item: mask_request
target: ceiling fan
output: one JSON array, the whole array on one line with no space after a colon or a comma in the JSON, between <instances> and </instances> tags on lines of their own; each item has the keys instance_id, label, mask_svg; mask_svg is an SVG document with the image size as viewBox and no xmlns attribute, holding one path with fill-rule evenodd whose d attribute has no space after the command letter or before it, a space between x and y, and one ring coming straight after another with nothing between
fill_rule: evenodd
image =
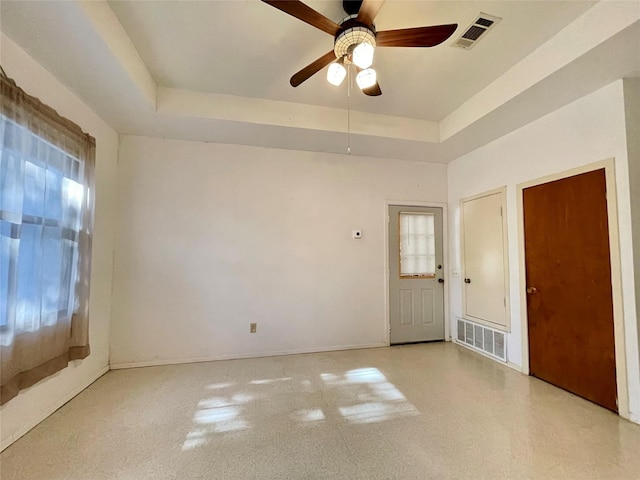
<instances>
[{"instance_id":1,"label":"ceiling fan","mask_svg":"<svg viewBox=\"0 0 640 480\"><path fill-rule=\"evenodd\" d=\"M373 22L385 0L343 0L343 7L348 16L338 24L298 0L261 0L264 2L296 18L333 36L334 40L334 48L293 75L290 80L291 86L296 87L326 66L330 65L326 79L335 86L340 85L346 75L346 68L352 63L358 72L356 82L365 94L371 96L382 95L375 70L371 68L376 47L432 47L440 44L449 38L457 28L457 24L438 25L376 32Z\"/></svg>"}]
</instances>

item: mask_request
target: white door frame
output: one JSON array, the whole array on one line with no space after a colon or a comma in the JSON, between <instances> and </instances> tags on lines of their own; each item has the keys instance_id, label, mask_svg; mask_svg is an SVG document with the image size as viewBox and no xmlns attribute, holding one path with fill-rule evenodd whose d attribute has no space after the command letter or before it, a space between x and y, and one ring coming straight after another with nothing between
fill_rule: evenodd
<instances>
[{"instance_id":1,"label":"white door frame","mask_svg":"<svg viewBox=\"0 0 640 480\"><path fill-rule=\"evenodd\" d=\"M521 338L522 342L522 373L530 375L529 354L528 320L526 288L526 274L524 230L523 191L526 188L597 170L604 168L605 172L607 195L607 208L610 254L614 330L616 377L618 404L618 415L624 418L629 418L629 400L625 335L625 322L623 309L622 282L617 205L617 196L614 159L609 159L597 162L522 183L516 186L518 225L519 272L520 311L522 320Z\"/></svg>"},{"instance_id":2,"label":"white door frame","mask_svg":"<svg viewBox=\"0 0 640 480\"><path fill-rule=\"evenodd\" d=\"M442 208L442 214L443 269L442 273L445 281L444 286L444 337L445 341L451 341L450 332L449 309L449 289L448 285L449 279L448 252L448 228L447 203L437 202L412 201L402 200L385 200L383 216L384 222L384 237L383 241L384 251L384 285L385 293L384 297L385 301L385 342L388 347L390 344L390 327L389 274L390 270L389 253L389 219L388 214L389 206L393 205L411 207L425 207Z\"/></svg>"}]
</instances>

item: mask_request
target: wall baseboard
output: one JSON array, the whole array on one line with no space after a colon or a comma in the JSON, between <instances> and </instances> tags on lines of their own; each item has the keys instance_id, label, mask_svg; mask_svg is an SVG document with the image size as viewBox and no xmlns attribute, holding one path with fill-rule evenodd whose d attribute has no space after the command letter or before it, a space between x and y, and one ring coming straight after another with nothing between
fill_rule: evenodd
<instances>
[{"instance_id":1,"label":"wall baseboard","mask_svg":"<svg viewBox=\"0 0 640 480\"><path fill-rule=\"evenodd\" d=\"M452 341L454 344L465 349L466 350L492 360L497 363L501 365L506 366L515 370L521 372L519 368L515 366L515 364L503 361L498 358L488 354L476 348L472 348L468 345L460 341L456 339L458 338L453 338Z\"/></svg>"},{"instance_id":2,"label":"wall baseboard","mask_svg":"<svg viewBox=\"0 0 640 480\"><path fill-rule=\"evenodd\" d=\"M523 372L522 367L522 366L515 363L511 362L508 361L506 364L507 366L520 373L522 373L526 375L528 375L528 373Z\"/></svg>"},{"instance_id":3,"label":"wall baseboard","mask_svg":"<svg viewBox=\"0 0 640 480\"><path fill-rule=\"evenodd\" d=\"M179 359L161 359L149 361L120 363L115 363L110 365L110 369L114 370L121 369L155 366L189 363L196 363L214 361L239 359L269 357L276 356L326 352L348 350L374 348L385 347L390 346L386 343L372 343L374 344L354 345L346 345L308 349L298 349L257 353L237 354L229 354L200 357L194 357Z\"/></svg>"},{"instance_id":4,"label":"wall baseboard","mask_svg":"<svg viewBox=\"0 0 640 480\"><path fill-rule=\"evenodd\" d=\"M0 445L0 452L4 450L39 424L92 384L110 370L107 364L98 371L95 377L85 384L74 389L69 393L58 401L50 404L39 412L38 419L32 421L23 425L12 434L5 439L3 439Z\"/></svg>"}]
</instances>

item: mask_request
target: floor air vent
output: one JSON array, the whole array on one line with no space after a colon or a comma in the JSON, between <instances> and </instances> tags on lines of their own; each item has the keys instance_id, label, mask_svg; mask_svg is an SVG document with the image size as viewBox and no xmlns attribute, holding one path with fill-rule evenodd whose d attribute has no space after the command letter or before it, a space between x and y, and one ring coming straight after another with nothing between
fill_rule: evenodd
<instances>
[{"instance_id":1,"label":"floor air vent","mask_svg":"<svg viewBox=\"0 0 640 480\"><path fill-rule=\"evenodd\" d=\"M493 28L501 19L497 17L482 13L481 13L475 20L464 32L453 45L460 48L467 49L471 49L479 40L485 36L487 32Z\"/></svg>"},{"instance_id":2,"label":"floor air vent","mask_svg":"<svg viewBox=\"0 0 640 480\"><path fill-rule=\"evenodd\" d=\"M480 351L506 363L506 350L505 333L494 329L458 318L457 321L457 342L472 349Z\"/></svg>"}]
</instances>

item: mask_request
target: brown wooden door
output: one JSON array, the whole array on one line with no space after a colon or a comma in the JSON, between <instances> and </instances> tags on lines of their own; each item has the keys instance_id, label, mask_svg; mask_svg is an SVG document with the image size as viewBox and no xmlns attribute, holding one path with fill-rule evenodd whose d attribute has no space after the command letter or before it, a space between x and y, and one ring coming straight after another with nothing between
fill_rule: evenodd
<instances>
[{"instance_id":1,"label":"brown wooden door","mask_svg":"<svg viewBox=\"0 0 640 480\"><path fill-rule=\"evenodd\" d=\"M602 169L524 189L523 194L530 374L617 412L613 311L605 175Z\"/></svg>"}]
</instances>

